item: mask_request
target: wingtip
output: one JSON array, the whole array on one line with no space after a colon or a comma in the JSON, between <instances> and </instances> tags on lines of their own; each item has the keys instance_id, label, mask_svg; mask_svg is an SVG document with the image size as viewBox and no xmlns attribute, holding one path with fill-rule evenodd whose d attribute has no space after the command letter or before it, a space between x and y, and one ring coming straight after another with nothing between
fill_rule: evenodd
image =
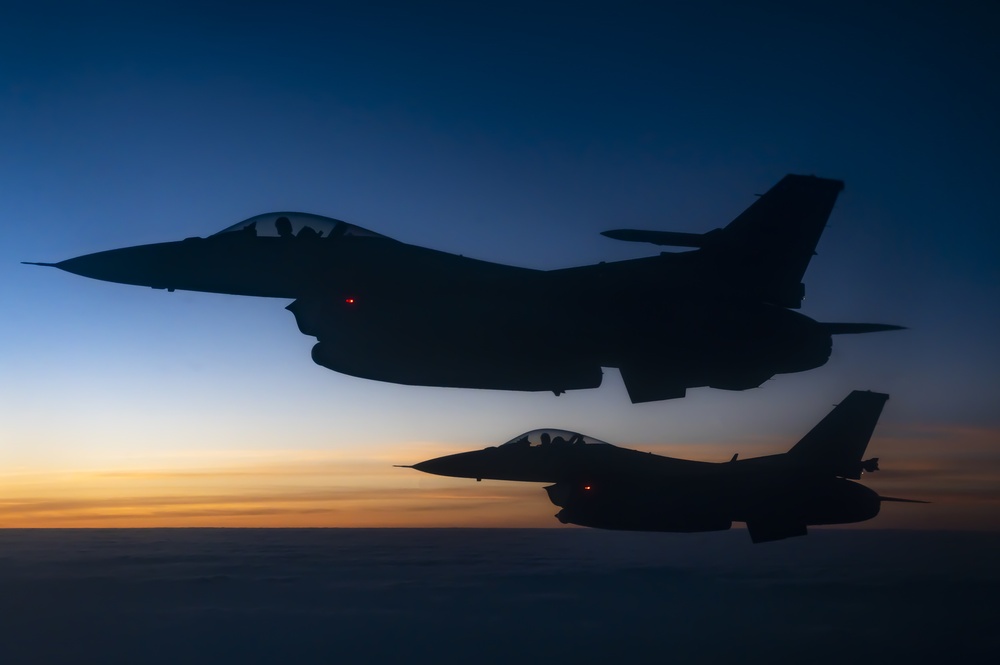
<instances>
[{"instance_id":1,"label":"wingtip","mask_svg":"<svg viewBox=\"0 0 1000 665\"><path fill-rule=\"evenodd\" d=\"M58 264L54 263L44 262L38 262L22 261L21 264L28 265L34 265L48 267L58 267Z\"/></svg>"}]
</instances>

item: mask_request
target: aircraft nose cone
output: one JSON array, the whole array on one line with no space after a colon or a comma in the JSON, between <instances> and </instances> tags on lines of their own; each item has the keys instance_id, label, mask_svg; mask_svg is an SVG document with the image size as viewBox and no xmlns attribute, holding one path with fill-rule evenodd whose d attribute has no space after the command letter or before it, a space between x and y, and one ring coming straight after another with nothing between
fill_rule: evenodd
<instances>
[{"instance_id":1,"label":"aircraft nose cone","mask_svg":"<svg viewBox=\"0 0 1000 665\"><path fill-rule=\"evenodd\" d=\"M471 452L445 456L414 464L413 468L430 474L455 477L474 478L483 478L482 459L482 451Z\"/></svg>"},{"instance_id":2,"label":"aircraft nose cone","mask_svg":"<svg viewBox=\"0 0 1000 665\"><path fill-rule=\"evenodd\" d=\"M429 460L413 465L413 468L423 472L436 475L453 476L461 476L462 464L456 464L455 460L450 459L455 456L446 456Z\"/></svg>"},{"instance_id":3,"label":"aircraft nose cone","mask_svg":"<svg viewBox=\"0 0 1000 665\"><path fill-rule=\"evenodd\" d=\"M151 274L152 262L148 252L142 250L145 248L126 248L94 253L65 260L55 264L56 268L75 274L99 280L140 285L159 286L150 282L155 281Z\"/></svg>"},{"instance_id":4,"label":"aircraft nose cone","mask_svg":"<svg viewBox=\"0 0 1000 665\"><path fill-rule=\"evenodd\" d=\"M412 468L423 472L437 475L438 463L437 465L438 459L429 460L412 465Z\"/></svg>"},{"instance_id":5,"label":"aircraft nose cone","mask_svg":"<svg viewBox=\"0 0 1000 665\"><path fill-rule=\"evenodd\" d=\"M114 261L114 257L106 257L104 252L86 255L64 260L53 265L59 269L82 276L109 281L109 276L122 272L119 266L113 265L121 261Z\"/></svg>"}]
</instances>

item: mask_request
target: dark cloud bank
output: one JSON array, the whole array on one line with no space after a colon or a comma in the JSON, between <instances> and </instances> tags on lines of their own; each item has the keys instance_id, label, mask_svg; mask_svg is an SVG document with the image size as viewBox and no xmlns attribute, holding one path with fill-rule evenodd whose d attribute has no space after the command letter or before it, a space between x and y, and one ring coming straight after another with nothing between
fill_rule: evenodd
<instances>
[{"instance_id":1,"label":"dark cloud bank","mask_svg":"<svg viewBox=\"0 0 1000 665\"><path fill-rule=\"evenodd\" d=\"M983 662L998 649L1000 533L816 531L806 538L752 547L744 531L690 535L615 533L584 530L357 530L156 529L152 530L0 530L0 636L4 663L335 663L687 662Z\"/></svg>"}]
</instances>

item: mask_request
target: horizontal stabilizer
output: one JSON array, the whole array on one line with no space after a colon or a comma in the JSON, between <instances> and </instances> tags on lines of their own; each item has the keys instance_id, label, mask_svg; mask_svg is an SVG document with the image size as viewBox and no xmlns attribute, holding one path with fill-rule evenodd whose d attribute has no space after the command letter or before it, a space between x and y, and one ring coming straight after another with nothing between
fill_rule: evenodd
<instances>
[{"instance_id":1,"label":"horizontal stabilizer","mask_svg":"<svg viewBox=\"0 0 1000 665\"><path fill-rule=\"evenodd\" d=\"M905 330L907 327L888 324L862 323L823 323L821 324L828 334L834 335L841 334L857 334L898 330Z\"/></svg>"},{"instance_id":2,"label":"horizontal stabilizer","mask_svg":"<svg viewBox=\"0 0 1000 665\"><path fill-rule=\"evenodd\" d=\"M705 234L627 229L603 231L601 235L618 240L633 242L644 242L657 245L683 247L701 248L711 243L712 232Z\"/></svg>"}]
</instances>

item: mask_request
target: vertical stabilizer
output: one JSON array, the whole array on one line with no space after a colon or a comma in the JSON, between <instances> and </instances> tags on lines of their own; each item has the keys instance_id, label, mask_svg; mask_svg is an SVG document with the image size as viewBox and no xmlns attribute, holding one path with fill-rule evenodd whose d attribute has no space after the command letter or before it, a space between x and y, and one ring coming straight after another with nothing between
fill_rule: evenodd
<instances>
[{"instance_id":1,"label":"vertical stabilizer","mask_svg":"<svg viewBox=\"0 0 1000 665\"><path fill-rule=\"evenodd\" d=\"M802 280L839 194L845 185L842 181L812 176L788 174L724 228L700 234L629 229L619 229L602 232L605 236L620 240L671 246L699 248L707 264L705 279L720 280L727 289L783 307L799 309L805 292Z\"/></svg>"},{"instance_id":2,"label":"vertical stabilizer","mask_svg":"<svg viewBox=\"0 0 1000 665\"><path fill-rule=\"evenodd\" d=\"M783 307L799 308L804 295L803 277L838 196L844 186L843 181L802 175L788 175L783 178L722 230L715 232L717 240L708 250L718 254L719 264L731 279L748 287L763 299Z\"/></svg>"},{"instance_id":3,"label":"vertical stabilizer","mask_svg":"<svg viewBox=\"0 0 1000 665\"><path fill-rule=\"evenodd\" d=\"M815 470L846 478L859 479L862 471L862 457L889 395L867 391L853 391L787 453L797 463Z\"/></svg>"}]
</instances>

